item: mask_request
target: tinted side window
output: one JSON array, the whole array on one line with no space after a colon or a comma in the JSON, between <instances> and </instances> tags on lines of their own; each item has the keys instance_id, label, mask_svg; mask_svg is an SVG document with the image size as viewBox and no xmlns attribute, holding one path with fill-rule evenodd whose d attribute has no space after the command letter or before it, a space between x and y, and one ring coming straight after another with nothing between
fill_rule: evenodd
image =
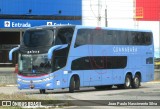
<instances>
[{"instance_id":1,"label":"tinted side window","mask_svg":"<svg viewBox=\"0 0 160 109\"><path fill-rule=\"evenodd\" d=\"M116 37L115 31L111 30L105 30L104 35L104 45L112 45L116 44L117 40L116 39L117 35Z\"/></svg>"},{"instance_id":2,"label":"tinted side window","mask_svg":"<svg viewBox=\"0 0 160 109\"><path fill-rule=\"evenodd\" d=\"M55 41L55 45L66 44L70 44L72 39L73 33L74 32L73 28L61 28L60 30L59 28Z\"/></svg>"},{"instance_id":3,"label":"tinted side window","mask_svg":"<svg viewBox=\"0 0 160 109\"><path fill-rule=\"evenodd\" d=\"M148 33L150 32L146 33L148 32L144 33L145 41L145 45L151 45L152 44L153 36L152 38L152 33Z\"/></svg>"},{"instance_id":4,"label":"tinted side window","mask_svg":"<svg viewBox=\"0 0 160 109\"><path fill-rule=\"evenodd\" d=\"M105 30L101 29L103 30L89 29L79 29L77 35L75 46L76 47L83 45L89 44L94 45L148 45L152 43L152 34L149 32L141 32L133 31L117 30Z\"/></svg>"},{"instance_id":5,"label":"tinted side window","mask_svg":"<svg viewBox=\"0 0 160 109\"><path fill-rule=\"evenodd\" d=\"M116 31L117 38L116 36L117 41L117 45L128 45L128 39L127 35L128 35L126 31Z\"/></svg>"},{"instance_id":6,"label":"tinted side window","mask_svg":"<svg viewBox=\"0 0 160 109\"><path fill-rule=\"evenodd\" d=\"M128 39L130 39L129 42L133 42L132 45L150 45L152 42L152 34L149 32L131 32L132 34L130 38Z\"/></svg>"},{"instance_id":7,"label":"tinted side window","mask_svg":"<svg viewBox=\"0 0 160 109\"><path fill-rule=\"evenodd\" d=\"M71 69L74 70L86 70L101 69L122 69L126 67L127 63L127 56L90 56L92 57L87 56L89 57L85 57L79 58L77 59L72 61Z\"/></svg>"},{"instance_id":8,"label":"tinted side window","mask_svg":"<svg viewBox=\"0 0 160 109\"><path fill-rule=\"evenodd\" d=\"M89 44L96 45L111 45L116 44L116 40L117 42L116 37L117 37L115 33L115 31L111 30L107 31L109 30L104 30L88 29L79 29L77 33L76 41L75 43L75 47L77 47L83 45Z\"/></svg>"},{"instance_id":9,"label":"tinted side window","mask_svg":"<svg viewBox=\"0 0 160 109\"><path fill-rule=\"evenodd\" d=\"M91 32L91 36L90 39L92 42L92 44L97 45L103 45L104 43L104 30L94 30Z\"/></svg>"},{"instance_id":10,"label":"tinted side window","mask_svg":"<svg viewBox=\"0 0 160 109\"><path fill-rule=\"evenodd\" d=\"M143 45L144 43L144 38L143 33L139 32L134 32L134 41L135 45Z\"/></svg>"},{"instance_id":11,"label":"tinted side window","mask_svg":"<svg viewBox=\"0 0 160 109\"><path fill-rule=\"evenodd\" d=\"M83 45L89 44L91 42L89 38L90 38L90 34L89 34L91 30L81 29L79 29L77 33L76 42L75 43L75 47L77 47Z\"/></svg>"},{"instance_id":12,"label":"tinted side window","mask_svg":"<svg viewBox=\"0 0 160 109\"><path fill-rule=\"evenodd\" d=\"M72 62L71 69L74 70L90 70L91 69L91 65L89 57L81 57L83 58L79 58L73 61Z\"/></svg>"},{"instance_id":13,"label":"tinted side window","mask_svg":"<svg viewBox=\"0 0 160 109\"><path fill-rule=\"evenodd\" d=\"M127 37L128 45L135 45L134 42L134 38L133 40L134 36L134 33L130 31L127 31Z\"/></svg>"},{"instance_id":14,"label":"tinted side window","mask_svg":"<svg viewBox=\"0 0 160 109\"><path fill-rule=\"evenodd\" d=\"M59 50L55 51L52 58L52 65L53 71L55 71L64 67L66 64L68 56L69 47Z\"/></svg>"},{"instance_id":15,"label":"tinted side window","mask_svg":"<svg viewBox=\"0 0 160 109\"><path fill-rule=\"evenodd\" d=\"M106 64L106 68L109 69L122 69L126 67L127 65L127 56L108 56L106 61L107 63Z\"/></svg>"}]
</instances>

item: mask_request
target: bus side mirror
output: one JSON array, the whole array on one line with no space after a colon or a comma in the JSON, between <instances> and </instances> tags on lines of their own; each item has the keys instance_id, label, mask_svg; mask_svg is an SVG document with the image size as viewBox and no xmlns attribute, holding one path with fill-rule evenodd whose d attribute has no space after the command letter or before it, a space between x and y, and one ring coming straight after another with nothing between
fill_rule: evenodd
<instances>
[{"instance_id":1,"label":"bus side mirror","mask_svg":"<svg viewBox=\"0 0 160 109\"><path fill-rule=\"evenodd\" d=\"M61 45L56 45L52 47L48 50L48 59L51 60L52 58L53 53L54 51L62 49L68 47L68 44L65 44Z\"/></svg>"},{"instance_id":2,"label":"bus side mirror","mask_svg":"<svg viewBox=\"0 0 160 109\"><path fill-rule=\"evenodd\" d=\"M20 47L18 47L20 46L16 47L10 50L9 53L9 60L12 61L12 57L13 53L14 52L18 50L19 50Z\"/></svg>"}]
</instances>

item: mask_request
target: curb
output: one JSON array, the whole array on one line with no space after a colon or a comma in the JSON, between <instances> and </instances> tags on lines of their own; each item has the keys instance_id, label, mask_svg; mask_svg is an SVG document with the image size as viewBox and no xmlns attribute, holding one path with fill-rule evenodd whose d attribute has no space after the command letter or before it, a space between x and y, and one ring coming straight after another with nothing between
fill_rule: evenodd
<instances>
[{"instance_id":1,"label":"curb","mask_svg":"<svg viewBox=\"0 0 160 109\"><path fill-rule=\"evenodd\" d=\"M6 87L17 87L16 83L15 85L6 85Z\"/></svg>"}]
</instances>

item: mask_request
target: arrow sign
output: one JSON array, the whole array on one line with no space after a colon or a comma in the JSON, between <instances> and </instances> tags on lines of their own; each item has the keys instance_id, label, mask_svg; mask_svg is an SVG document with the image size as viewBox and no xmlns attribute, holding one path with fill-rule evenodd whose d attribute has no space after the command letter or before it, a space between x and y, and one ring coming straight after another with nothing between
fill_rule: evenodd
<instances>
[{"instance_id":1,"label":"arrow sign","mask_svg":"<svg viewBox=\"0 0 160 109\"><path fill-rule=\"evenodd\" d=\"M47 26L51 26L52 24L52 22L47 22Z\"/></svg>"}]
</instances>

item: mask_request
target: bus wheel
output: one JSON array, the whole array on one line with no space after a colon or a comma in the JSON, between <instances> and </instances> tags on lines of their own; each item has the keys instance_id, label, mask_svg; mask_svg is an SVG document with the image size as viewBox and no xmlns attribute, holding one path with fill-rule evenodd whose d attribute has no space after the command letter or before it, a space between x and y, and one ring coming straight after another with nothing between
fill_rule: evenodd
<instances>
[{"instance_id":1,"label":"bus wheel","mask_svg":"<svg viewBox=\"0 0 160 109\"><path fill-rule=\"evenodd\" d=\"M40 89L40 93L43 94L47 91L44 89Z\"/></svg>"},{"instance_id":2,"label":"bus wheel","mask_svg":"<svg viewBox=\"0 0 160 109\"><path fill-rule=\"evenodd\" d=\"M75 85L75 81L73 76L72 75L70 82L69 91L70 93L74 93Z\"/></svg>"},{"instance_id":3,"label":"bus wheel","mask_svg":"<svg viewBox=\"0 0 160 109\"><path fill-rule=\"evenodd\" d=\"M128 73L125 78L125 82L124 87L125 89L129 89L131 86L131 77Z\"/></svg>"},{"instance_id":4,"label":"bus wheel","mask_svg":"<svg viewBox=\"0 0 160 109\"><path fill-rule=\"evenodd\" d=\"M132 82L132 88L139 88L140 84L140 79L139 75L135 75L135 76Z\"/></svg>"}]
</instances>

